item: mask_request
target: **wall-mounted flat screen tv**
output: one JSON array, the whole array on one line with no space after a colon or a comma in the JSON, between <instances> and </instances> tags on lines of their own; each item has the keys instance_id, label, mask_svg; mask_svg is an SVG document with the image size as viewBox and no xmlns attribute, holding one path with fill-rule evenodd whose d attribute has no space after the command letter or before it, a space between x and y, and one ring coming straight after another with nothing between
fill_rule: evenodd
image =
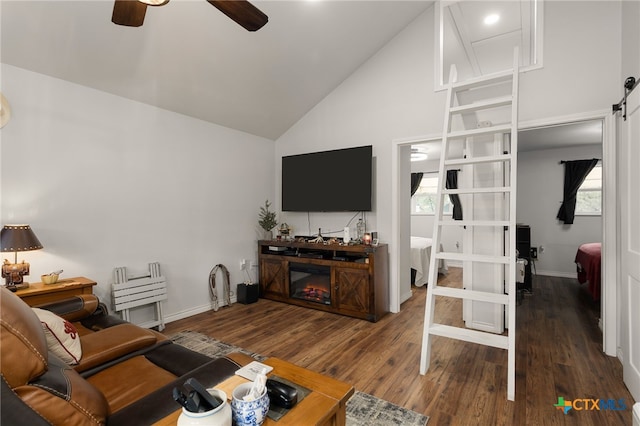
<instances>
[{"instance_id":1,"label":"wall-mounted flat screen tv","mask_svg":"<svg viewBox=\"0 0 640 426\"><path fill-rule=\"evenodd\" d=\"M282 157L282 211L311 212L371 211L372 205L372 175L373 169L372 146L358 147L288 156Z\"/></svg>"}]
</instances>

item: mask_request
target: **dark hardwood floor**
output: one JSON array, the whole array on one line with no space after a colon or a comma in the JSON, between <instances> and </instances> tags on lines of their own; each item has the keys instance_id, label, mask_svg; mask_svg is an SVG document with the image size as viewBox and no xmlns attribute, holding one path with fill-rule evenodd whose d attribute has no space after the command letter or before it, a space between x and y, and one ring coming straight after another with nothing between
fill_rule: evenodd
<instances>
[{"instance_id":1,"label":"dark hardwood floor","mask_svg":"<svg viewBox=\"0 0 640 426\"><path fill-rule=\"evenodd\" d=\"M355 388L432 417L428 425L631 425L632 398L622 381L621 362L602 353L602 334L598 327L598 304L594 304L575 279L536 276L532 292L517 309L516 402L506 400L507 354L504 350L438 337L433 337L431 366L426 375L420 376L419 370L426 288L414 288L412 297L402 305L401 313L388 315L374 323L262 299L251 305L235 304L168 324L164 334L170 335L183 330L196 331L267 356L274 356L352 384ZM588 399L624 399L626 410L570 410L566 416L554 407L560 396L567 400ZM436 321L461 326L462 304L460 300L441 299L437 302ZM457 286L461 281L461 269L451 268L448 276L439 278L439 285Z\"/></svg>"}]
</instances>

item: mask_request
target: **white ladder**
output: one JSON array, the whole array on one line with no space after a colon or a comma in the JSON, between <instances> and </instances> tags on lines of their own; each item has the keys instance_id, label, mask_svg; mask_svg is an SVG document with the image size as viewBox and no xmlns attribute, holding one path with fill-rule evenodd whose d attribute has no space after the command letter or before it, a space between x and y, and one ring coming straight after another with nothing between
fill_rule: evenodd
<instances>
[{"instance_id":1,"label":"white ladder","mask_svg":"<svg viewBox=\"0 0 640 426\"><path fill-rule=\"evenodd\" d=\"M452 65L448 90L443 133L433 237L425 313L420 369L422 375L426 374L430 364L432 336L441 336L508 350L508 368L507 399L515 400L515 355L516 255L515 250L516 218L516 176L518 105L518 53L517 48L514 53L513 69L457 83L456 67ZM471 302L477 301L503 305L508 311L508 335L475 330L435 323L434 318L436 296L463 299ZM463 261L463 274L468 267L478 263L493 264L500 268L508 286L507 294L460 288L441 287L437 285L438 262L443 259ZM508 240L502 242L503 253L499 255L476 254L466 248L464 253L441 252L441 233L443 226L464 226L472 229L481 227L495 228L495 232L508 232ZM444 198L450 194L462 194L466 197L474 197L478 194L499 194L502 203L500 220L474 220L473 211L470 220L443 220L443 210ZM501 167L507 181L503 186L445 189L446 171L454 167L464 167L463 172L473 172L475 167L490 164ZM508 111L508 122L494 125L488 121L471 130L452 131L452 118L458 116L461 122L465 122L464 114L495 114L496 110ZM474 156L469 146L474 143L474 139L483 135L494 135L494 154ZM458 140L465 147L462 154L450 154L451 142ZM505 152L503 144L497 150L500 137L510 135L510 147ZM506 87L507 94L495 95L497 86ZM470 201L466 207L474 208L474 202ZM508 208L503 201L508 198ZM469 103L468 98L475 98Z\"/></svg>"}]
</instances>

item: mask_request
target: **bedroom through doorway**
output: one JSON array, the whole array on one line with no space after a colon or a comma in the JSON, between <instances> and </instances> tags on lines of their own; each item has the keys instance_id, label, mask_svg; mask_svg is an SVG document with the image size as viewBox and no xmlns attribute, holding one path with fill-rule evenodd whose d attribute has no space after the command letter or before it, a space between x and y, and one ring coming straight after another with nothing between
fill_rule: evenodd
<instances>
[{"instance_id":1,"label":"bedroom through doorway","mask_svg":"<svg viewBox=\"0 0 640 426\"><path fill-rule=\"evenodd\" d=\"M434 135L398 140L394 141L395 180L393 241L397 244L391 255L396 261L391 273L396 280L391 291L396 292L397 310L400 310L400 304L411 296L410 253L410 236L430 238L432 232L433 216L411 214L411 200L408 193L405 197L400 185L409 186L411 171L435 172L438 166L440 135ZM568 130L575 124L586 122L601 122L599 140L573 144L577 146L594 146L582 149L579 154L588 155L596 145L603 160L601 164L602 178L603 215L609 219L604 224L601 216L596 219L601 225L601 241L609 247L607 258L603 260L602 283L615 278L615 249L616 245L615 220L615 167L611 166L615 161L615 129L607 111L594 112L534 121L521 124L521 132L530 132L531 136L539 135L544 129ZM547 269L548 262L540 266L541 261L540 257L551 256L550 247L543 240L545 234L541 231L535 234L536 223L531 221L534 227L531 244L538 249L538 258L531 273L553 273L565 278L577 279L574 260L578 246L572 246L570 250L565 250L565 257L570 259L563 268ZM601 309L604 349L607 354L615 356L616 339L615 332L615 288L605 288L600 304ZM409 161L413 148L425 146L430 164L414 165ZM462 250L462 240L453 236L445 249ZM562 198L561 193L556 198L550 218L553 222ZM523 157L534 157L536 150L526 148ZM527 190L519 190L518 199L524 198ZM543 180L537 179L538 187L544 187ZM539 151L552 148L539 146ZM563 172L558 160L557 167ZM517 222L521 221L519 212ZM528 220L526 214L522 221ZM443 245L447 237L443 236ZM582 222L585 217L578 217ZM457 266L449 264L449 268Z\"/></svg>"}]
</instances>

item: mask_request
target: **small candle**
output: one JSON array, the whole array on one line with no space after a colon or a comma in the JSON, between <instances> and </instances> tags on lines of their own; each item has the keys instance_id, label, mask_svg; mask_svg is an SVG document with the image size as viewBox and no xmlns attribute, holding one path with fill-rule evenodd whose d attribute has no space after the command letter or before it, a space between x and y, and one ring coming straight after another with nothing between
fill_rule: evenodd
<instances>
[{"instance_id":1,"label":"small candle","mask_svg":"<svg viewBox=\"0 0 640 426\"><path fill-rule=\"evenodd\" d=\"M371 243L371 234L369 233L365 233L363 237L363 243L366 245L370 245Z\"/></svg>"}]
</instances>

